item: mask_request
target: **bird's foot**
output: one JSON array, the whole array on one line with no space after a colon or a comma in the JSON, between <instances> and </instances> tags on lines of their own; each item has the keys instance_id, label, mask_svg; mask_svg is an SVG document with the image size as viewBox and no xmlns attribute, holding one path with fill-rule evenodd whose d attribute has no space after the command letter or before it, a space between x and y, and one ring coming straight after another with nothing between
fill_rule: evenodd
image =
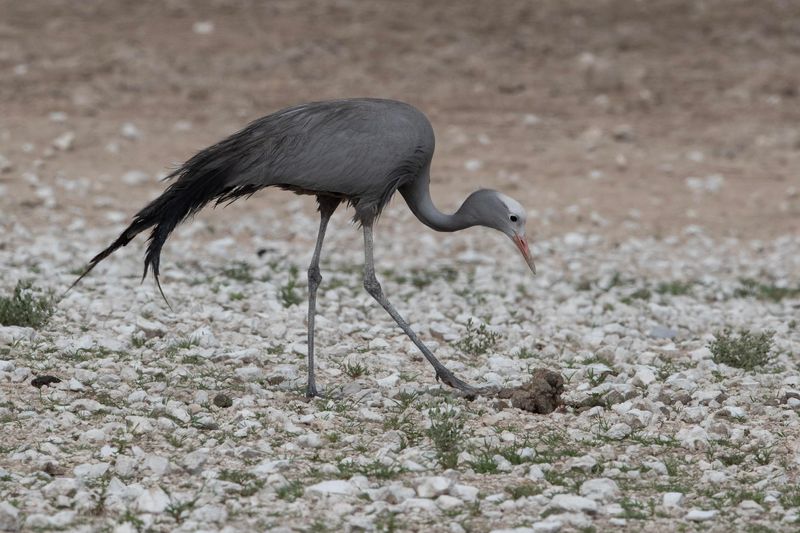
<instances>
[{"instance_id":1,"label":"bird's foot","mask_svg":"<svg viewBox=\"0 0 800 533\"><path fill-rule=\"evenodd\" d=\"M307 398L312 398L320 396L316 388L315 383L311 382L313 383L308 383L306 388L306 392L305 394Z\"/></svg>"},{"instance_id":2,"label":"bird's foot","mask_svg":"<svg viewBox=\"0 0 800 533\"><path fill-rule=\"evenodd\" d=\"M314 383L307 385L305 396L309 399L318 398L324 400L341 400L344 396L339 389L339 392L332 391L328 391L318 392Z\"/></svg>"},{"instance_id":3,"label":"bird's foot","mask_svg":"<svg viewBox=\"0 0 800 533\"><path fill-rule=\"evenodd\" d=\"M436 379L441 381L447 385L460 391L466 398L471 400L476 398L480 394L482 389L474 387L470 385L458 378L451 372L446 369L436 371Z\"/></svg>"}]
</instances>

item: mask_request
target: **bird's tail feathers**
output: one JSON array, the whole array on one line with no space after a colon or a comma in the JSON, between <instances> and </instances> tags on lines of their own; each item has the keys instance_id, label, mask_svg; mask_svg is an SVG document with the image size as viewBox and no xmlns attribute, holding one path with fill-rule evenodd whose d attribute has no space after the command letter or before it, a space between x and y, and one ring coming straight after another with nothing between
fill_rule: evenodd
<instances>
[{"instance_id":1,"label":"bird's tail feathers","mask_svg":"<svg viewBox=\"0 0 800 533\"><path fill-rule=\"evenodd\" d=\"M254 178L264 169L260 168L262 159L253 153L253 146L247 142L242 142L242 132L229 138L198 153L165 179L176 179L161 195L137 213L129 227L109 246L93 258L86 269L67 291L71 289L94 269L96 265L118 249L128 244L136 235L152 227L144 260L143 281L150 269L162 296L169 305L159 282L160 253L165 242L176 226L197 212L210 202L216 200L216 204L233 201L240 197L251 195L267 184ZM234 176L239 184L230 184ZM250 163L243 166L243 160Z\"/></svg>"}]
</instances>

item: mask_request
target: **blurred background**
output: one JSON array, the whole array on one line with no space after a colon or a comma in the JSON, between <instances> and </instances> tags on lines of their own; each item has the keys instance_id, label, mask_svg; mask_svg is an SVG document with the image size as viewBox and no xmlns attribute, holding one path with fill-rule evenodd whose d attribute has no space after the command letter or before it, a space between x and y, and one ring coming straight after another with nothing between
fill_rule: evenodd
<instances>
[{"instance_id":1,"label":"blurred background","mask_svg":"<svg viewBox=\"0 0 800 533\"><path fill-rule=\"evenodd\" d=\"M476 186L495 187L519 199L531 212L530 232L543 237L581 229L620 238L630 235L671 235L695 225L714 235L767 238L800 230L800 3L791 0L533 1L275 1L193 0L142 1L0 0L0 225L69 219L72 213L102 217L112 207L128 216L164 187L156 179L200 149L258 117L288 105L310 100L362 96L394 98L413 103L430 116L438 137L433 172L435 198L442 209L453 209ZM234 209L285 208L285 193L268 192Z\"/></svg>"}]
</instances>

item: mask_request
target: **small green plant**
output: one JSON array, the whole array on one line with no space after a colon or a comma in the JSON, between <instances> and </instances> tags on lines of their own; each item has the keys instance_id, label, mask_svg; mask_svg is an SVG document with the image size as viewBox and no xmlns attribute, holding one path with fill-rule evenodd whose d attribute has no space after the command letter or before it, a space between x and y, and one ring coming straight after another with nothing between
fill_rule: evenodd
<instances>
[{"instance_id":1,"label":"small green plant","mask_svg":"<svg viewBox=\"0 0 800 533\"><path fill-rule=\"evenodd\" d=\"M675 296L684 295L688 294L691 290L693 284L690 282L677 281L663 282L659 283L655 291L660 294L667 294Z\"/></svg>"},{"instance_id":2,"label":"small green plant","mask_svg":"<svg viewBox=\"0 0 800 533\"><path fill-rule=\"evenodd\" d=\"M345 374L351 378L356 379L363 376L369 374L367 366L358 361L345 360L341 365L341 369Z\"/></svg>"},{"instance_id":3,"label":"small green plant","mask_svg":"<svg viewBox=\"0 0 800 533\"><path fill-rule=\"evenodd\" d=\"M128 508L120 518L119 524L129 523L138 531L142 531L145 526L144 521L138 517L134 511Z\"/></svg>"},{"instance_id":4,"label":"small green plant","mask_svg":"<svg viewBox=\"0 0 800 533\"><path fill-rule=\"evenodd\" d=\"M437 459L441 467L447 469L456 467L458 462L458 455L461 450L461 443L463 439L462 431L464 426L463 417L448 405L442 404L430 410L431 425L427 432L434 445Z\"/></svg>"},{"instance_id":5,"label":"small green plant","mask_svg":"<svg viewBox=\"0 0 800 533\"><path fill-rule=\"evenodd\" d=\"M644 503L637 500L626 497L619 502L624 512L620 516L627 519L642 520L649 518L653 515L653 503L649 501L649 506Z\"/></svg>"},{"instance_id":6,"label":"small green plant","mask_svg":"<svg viewBox=\"0 0 800 533\"><path fill-rule=\"evenodd\" d=\"M734 292L734 296L740 298L753 297L759 299L777 302L787 298L796 298L800 297L800 286L796 287L782 287L775 284L766 284L750 278L740 279L740 286Z\"/></svg>"},{"instance_id":7,"label":"small green plant","mask_svg":"<svg viewBox=\"0 0 800 533\"><path fill-rule=\"evenodd\" d=\"M766 448L761 448L756 451L754 455L755 461L760 465L764 466L770 463L772 459L773 451L772 447L768 447Z\"/></svg>"},{"instance_id":8,"label":"small green plant","mask_svg":"<svg viewBox=\"0 0 800 533\"><path fill-rule=\"evenodd\" d=\"M498 464L494 457L494 455L491 450L485 449L478 454L475 460L469 462L469 464L475 473L480 474L494 474L498 472Z\"/></svg>"},{"instance_id":9,"label":"small green plant","mask_svg":"<svg viewBox=\"0 0 800 533\"><path fill-rule=\"evenodd\" d=\"M276 496L281 499L291 502L302 496L304 492L304 488L301 482L294 480L296 481L291 481L284 485L276 489Z\"/></svg>"},{"instance_id":10,"label":"small green plant","mask_svg":"<svg viewBox=\"0 0 800 533\"><path fill-rule=\"evenodd\" d=\"M464 337L455 344L456 347L471 355L480 355L484 354L489 350L495 347L498 341L499 335L489 330L484 323L476 329L471 318L467 321L466 328L466 333Z\"/></svg>"},{"instance_id":11,"label":"small green plant","mask_svg":"<svg viewBox=\"0 0 800 533\"><path fill-rule=\"evenodd\" d=\"M525 497L534 496L539 494L543 491L539 486L533 483L523 483L523 484L510 487L506 488L506 490L511 496L515 500Z\"/></svg>"},{"instance_id":12,"label":"small green plant","mask_svg":"<svg viewBox=\"0 0 800 533\"><path fill-rule=\"evenodd\" d=\"M244 283L250 283L254 281L254 278L252 274L252 267L250 264L243 262L236 262L230 267L222 270L222 275L231 279Z\"/></svg>"},{"instance_id":13,"label":"small green plant","mask_svg":"<svg viewBox=\"0 0 800 533\"><path fill-rule=\"evenodd\" d=\"M146 345L147 340L144 335L140 335L132 334L130 339L130 343L133 348L140 348Z\"/></svg>"},{"instance_id":14,"label":"small green plant","mask_svg":"<svg viewBox=\"0 0 800 533\"><path fill-rule=\"evenodd\" d=\"M11 296L0 296L0 325L7 326L18 326L38 328L45 324L53 313L54 303L51 295L44 296L37 295L30 281L18 281Z\"/></svg>"},{"instance_id":15,"label":"small green plant","mask_svg":"<svg viewBox=\"0 0 800 533\"><path fill-rule=\"evenodd\" d=\"M721 331L716 333L716 338L708 347L712 353L714 362L746 370L752 370L767 365L772 359L771 351L774 343L774 332L768 331L756 335L747 330L740 330L739 334L734 334L728 327Z\"/></svg>"},{"instance_id":16,"label":"small green plant","mask_svg":"<svg viewBox=\"0 0 800 533\"><path fill-rule=\"evenodd\" d=\"M197 500L196 498L190 500L170 503L165 510L178 524L182 523L187 513L194 509Z\"/></svg>"},{"instance_id":17,"label":"small green plant","mask_svg":"<svg viewBox=\"0 0 800 533\"><path fill-rule=\"evenodd\" d=\"M288 308L293 305L296 305L302 302L302 298L296 292L299 272L297 266L291 265L289 273L289 277L286 284L280 287L280 298L284 307Z\"/></svg>"},{"instance_id":18,"label":"small green plant","mask_svg":"<svg viewBox=\"0 0 800 533\"><path fill-rule=\"evenodd\" d=\"M219 477L220 480L236 483L242 486L240 493L243 497L251 496L260 490L265 485L266 481L265 479L261 479L253 473L242 471L225 469L220 472Z\"/></svg>"},{"instance_id":19,"label":"small green plant","mask_svg":"<svg viewBox=\"0 0 800 533\"><path fill-rule=\"evenodd\" d=\"M360 465L352 463L344 462L339 463L338 467L341 475L345 478L349 478L356 474L360 474L370 478L374 478L384 480L395 478L407 470L400 465L392 464L386 465L376 459L370 463Z\"/></svg>"},{"instance_id":20,"label":"small green plant","mask_svg":"<svg viewBox=\"0 0 800 533\"><path fill-rule=\"evenodd\" d=\"M647 288L638 289L629 295L620 299L621 303L622 302L629 305L635 300L649 300L651 296L651 291Z\"/></svg>"},{"instance_id":21,"label":"small green plant","mask_svg":"<svg viewBox=\"0 0 800 533\"><path fill-rule=\"evenodd\" d=\"M175 341L168 345L165 350L165 355L170 358L175 356L180 350L186 350L199 345L199 341L195 338L184 338Z\"/></svg>"}]
</instances>

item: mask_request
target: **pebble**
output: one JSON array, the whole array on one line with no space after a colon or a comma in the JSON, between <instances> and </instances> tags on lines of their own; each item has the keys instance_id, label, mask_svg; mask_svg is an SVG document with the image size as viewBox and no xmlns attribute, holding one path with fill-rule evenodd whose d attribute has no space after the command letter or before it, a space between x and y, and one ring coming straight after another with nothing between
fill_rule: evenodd
<instances>
[{"instance_id":1,"label":"pebble","mask_svg":"<svg viewBox=\"0 0 800 533\"><path fill-rule=\"evenodd\" d=\"M681 507L684 500L684 494L679 492L668 492L663 494L662 498L662 502L663 506L668 507Z\"/></svg>"},{"instance_id":2,"label":"pebble","mask_svg":"<svg viewBox=\"0 0 800 533\"><path fill-rule=\"evenodd\" d=\"M598 512L598 505L594 500L580 496L568 494L559 494L554 496L550 503L549 508L569 512L576 512L594 514Z\"/></svg>"},{"instance_id":3,"label":"pebble","mask_svg":"<svg viewBox=\"0 0 800 533\"><path fill-rule=\"evenodd\" d=\"M138 127L134 124L130 122L126 122L121 125L120 131L120 135L125 138L131 140L137 140L141 138L142 134Z\"/></svg>"},{"instance_id":4,"label":"pebble","mask_svg":"<svg viewBox=\"0 0 800 533\"><path fill-rule=\"evenodd\" d=\"M75 137L75 133L71 131L68 131L55 138L52 143L55 148L61 151L69 151L73 149L74 145Z\"/></svg>"},{"instance_id":5,"label":"pebble","mask_svg":"<svg viewBox=\"0 0 800 533\"><path fill-rule=\"evenodd\" d=\"M228 511L224 506L215 504L207 504L193 510L191 513L191 518L201 523L221 524L227 521L228 517Z\"/></svg>"},{"instance_id":6,"label":"pebble","mask_svg":"<svg viewBox=\"0 0 800 533\"><path fill-rule=\"evenodd\" d=\"M151 513L156 514L164 512L170 504L170 497L159 487L150 487L139 494L135 501L135 506L138 511L145 513Z\"/></svg>"},{"instance_id":7,"label":"pebble","mask_svg":"<svg viewBox=\"0 0 800 533\"><path fill-rule=\"evenodd\" d=\"M448 511L462 507L465 504L462 500L455 497L443 494L436 498L436 504L441 510Z\"/></svg>"},{"instance_id":8,"label":"pebble","mask_svg":"<svg viewBox=\"0 0 800 533\"><path fill-rule=\"evenodd\" d=\"M19 528L20 517L18 508L3 500L0 504L0 531L17 531Z\"/></svg>"},{"instance_id":9,"label":"pebble","mask_svg":"<svg viewBox=\"0 0 800 533\"><path fill-rule=\"evenodd\" d=\"M121 180L125 185L131 186L135 186L139 185L144 184L150 181L150 178L148 174L142 171L134 170L126 172L122 175Z\"/></svg>"},{"instance_id":10,"label":"pebble","mask_svg":"<svg viewBox=\"0 0 800 533\"><path fill-rule=\"evenodd\" d=\"M686 520L697 522L704 522L709 521L714 519L719 512L715 510L696 510L696 509L688 512L685 517Z\"/></svg>"},{"instance_id":11,"label":"pebble","mask_svg":"<svg viewBox=\"0 0 800 533\"><path fill-rule=\"evenodd\" d=\"M611 439L620 440L625 438L631 434L632 430L631 426L625 423L616 423L605 432L605 436Z\"/></svg>"},{"instance_id":12,"label":"pebble","mask_svg":"<svg viewBox=\"0 0 800 533\"><path fill-rule=\"evenodd\" d=\"M355 493L356 489L350 482L343 480L328 480L310 486L305 489L306 494L318 496L339 495L351 495Z\"/></svg>"},{"instance_id":13,"label":"pebble","mask_svg":"<svg viewBox=\"0 0 800 533\"><path fill-rule=\"evenodd\" d=\"M205 448L202 448L188 453L181 459L181 466L191 473L195 474L199 473L209 457L209 449Z\"/></svg>"},{"instance_id":14,"label":"pebble","mask_svg":"<svg viewBox=\"0 0 800 533\"><path fill-rule=\"evenodd\" d=\"M620 493L618 485L614 480L607 478L595 478L583 482L580 488L580 495L593 500L607 502L616 498Z\"/></svg>"},{"instance_id":15,"label":"pebble","mask_svg":"<svg viewBox=\"0 0 800 533\"><path fill-rule=\"evenodd\" d=\"M448 491L452 483L450 479L442 476L431 476L420 479L416 486L417 495L421 498L434 498Z\"/></svg>"},{"instance_id":16,"label":"pebble","mask_svg":"<svg viewBox=\"0 0 800 533\"><path fill-rule=\"evenodd\" d=\"M562 530L564 524L561 520L555 519L547 519L540 521L533 523L531 528L534 533L557 533Z\"/></svg>"},{"instance_id":17,"label":"pebble","mask_svg":"<svg viewBox=\"0 0 800 533\"><path fill-rule=\"evenodd\" d=\"M479 493L479 489L473 486L462 484L455 483L449 490L449 494L467 502L473 502L477 500Z\"/></svg>"}]
</instances>

